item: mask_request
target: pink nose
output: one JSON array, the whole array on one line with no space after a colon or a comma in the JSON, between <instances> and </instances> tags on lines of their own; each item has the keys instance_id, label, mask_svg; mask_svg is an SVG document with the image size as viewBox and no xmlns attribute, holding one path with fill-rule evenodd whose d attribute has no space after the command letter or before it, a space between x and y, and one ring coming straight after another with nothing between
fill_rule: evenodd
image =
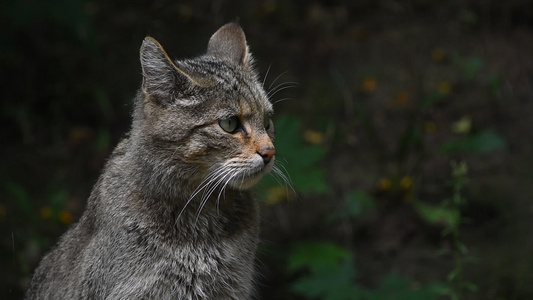
<instances>
[{"instance_id":1,"label":"pink nose","mask_svg":"<svg viewBox=\"0 0 533 300\"><path fill-rule=\"evenodd\" d=\"M273 148L266 148L264 149L263 149L259 152L258 153L263 159L265 165L269 163L274 156L275 154L275 149Z\"/></svg>"}]
</instances>

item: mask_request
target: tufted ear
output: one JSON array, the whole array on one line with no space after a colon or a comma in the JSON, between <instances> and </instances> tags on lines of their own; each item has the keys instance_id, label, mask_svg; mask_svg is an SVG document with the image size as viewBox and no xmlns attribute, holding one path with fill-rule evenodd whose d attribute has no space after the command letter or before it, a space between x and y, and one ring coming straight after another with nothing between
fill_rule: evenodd
<instances>
[{"instance_id":1,"label":"tufted ear","mask_svg":"<svg viewBox=\"0 0 533 300\"><path fill-rule=\"evenodd\" d=\"M232 62L239 65L247 66L249 57L247 42L243 31L237 23L228 23L220 28L213 34L208 43L207 54L218 58Z\"/></svg>"},{"instance_id":2,"label":"tufted ear","mask_svg":"<svg viewBox=\"0 0 533 300\"><path fill-rule=\"evenodd\" d=\"M143 79L142 88L143 92L149 95L154 99L160 102L168 101L173 90L178 89L185 89L196 83L189 75L179 68L176 65L168 56L158 41L151 37L146 37L144 40L140 50L140 58L142 69Z\"/></svg>"}]
</instances>

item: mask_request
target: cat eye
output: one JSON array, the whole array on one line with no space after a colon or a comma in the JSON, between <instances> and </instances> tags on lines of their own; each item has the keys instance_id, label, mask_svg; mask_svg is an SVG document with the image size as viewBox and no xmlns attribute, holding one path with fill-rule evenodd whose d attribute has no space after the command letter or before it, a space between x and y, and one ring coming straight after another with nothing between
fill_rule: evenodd
<instances>
[{"instance_id":1,"label":"cat eye","mask_svg":"<svg viewBox=\"0 0 533 300\"><path fill-rule=\"evenodd\" d=\"M225 131L229 133L233 133L238 129L239 125L239 121L237 117L235 116L225 119L222 119L218 121L219 126Z\"/></svg>"}]
</instances>

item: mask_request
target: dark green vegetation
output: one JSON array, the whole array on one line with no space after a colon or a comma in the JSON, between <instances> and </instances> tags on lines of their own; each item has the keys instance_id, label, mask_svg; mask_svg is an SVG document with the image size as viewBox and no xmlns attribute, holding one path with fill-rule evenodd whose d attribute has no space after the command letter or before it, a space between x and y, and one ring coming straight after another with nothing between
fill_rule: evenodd
<instances>
[{"instance_id":1,"label":"dark green vegetation","mask_svg":"<svg viewBox=\"0 0 533 300\"><path fill-rule=\"evenodd\" d=\"M263 205L263 242L259 252L262 299L533 299L533 203L533 159L531 154L533 138L533 6L519 1L450 1L443 4L424 1L225 1L154 2L131 1L125 6L107 1L56 0L3 1L0 7L0 73L2 85L0 180L0 294L2 299L19 299L37 261L79 215L108 154L129 126L132 98L141 81L137 50L146 34L159 38L172 57L187 57L205 51L207 37L221 24L239 17L262 74L268 73L264 86L276 92L272 101L292 98L275 104L278 158L291 178L296 193L268 177L256 188ZM282 89L297 81L297 88Z\"/></svg>"}]
</instances>

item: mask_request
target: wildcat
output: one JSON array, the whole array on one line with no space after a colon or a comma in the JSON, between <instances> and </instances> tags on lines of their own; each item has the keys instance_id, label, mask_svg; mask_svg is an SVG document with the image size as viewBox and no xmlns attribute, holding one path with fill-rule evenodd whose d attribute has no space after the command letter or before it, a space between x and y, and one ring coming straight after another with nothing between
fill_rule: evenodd
<instances>
[{"instance_id":1,"label":"wildcat","mask_svg":"<svg viewBox=\"0 0 533 300\"><path fill-rule=\"evenodd\" d=\"M144 40L140 52L143 79L141 88L136 97L131 130L115 149L92 191L85 210L78 223L62 236L55 248L44 257L33 276L25 299L250 299L253 293L254 267L254 254L258 240L258 209L248 190L272 168L275 158L273 125L271 119L273 109L253 67L245 36L239 25L230 23L221 27L209 40L206 53L196 58L172 61L157 41L149 37Z\"/></svg>"}]
</instances>

